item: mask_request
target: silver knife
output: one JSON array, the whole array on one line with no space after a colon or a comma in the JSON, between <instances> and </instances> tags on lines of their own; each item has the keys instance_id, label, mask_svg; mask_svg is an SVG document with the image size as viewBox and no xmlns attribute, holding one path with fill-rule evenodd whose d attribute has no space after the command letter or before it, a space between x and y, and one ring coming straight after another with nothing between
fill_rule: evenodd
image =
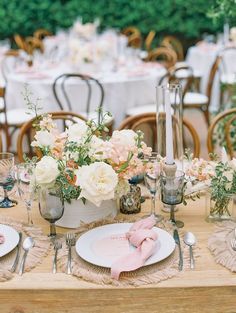
<instances>
[{"instance_id":1,"label":"silver knife","mask_svg":"<svg viewBox=\"0 0 236 313\"><path fill-rule=\"evenodd\" d=\"M17 267L20 255L20 247L22 239L22 234L23 233L19 232L19 241L17 247L16 255L15 260L13 264L11 269L10 270L12 273L15 272L15 271Z\"/></svg>"},{"instance_id":2,"label":"silver knife","mask_svg":"<svg viewBox=\"0 0 236 313\"><path fill-rule=\"evenodd\" d=\"M175 242L178 246L179 252L179 271L182 271L183 269L183 257L180 241L179 234L177 229L175 229L173 235L173 239L174 237Z\"/></svg>"}]
</instances>

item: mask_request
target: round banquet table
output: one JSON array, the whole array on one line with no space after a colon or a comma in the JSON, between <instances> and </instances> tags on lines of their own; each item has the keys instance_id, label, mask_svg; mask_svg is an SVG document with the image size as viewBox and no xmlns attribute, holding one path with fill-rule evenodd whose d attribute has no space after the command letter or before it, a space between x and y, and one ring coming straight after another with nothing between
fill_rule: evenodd
<instances>
[{"instance_id":1,"label":"round banquet table","mask_svg":"<svg viewBox=\"0 0 236 313\"><path fill-rule=\"evenodd\" d=\"M186 59L187 65L191 66L196 76L201 77L200 86L200 93L206 94L207 87L209 76L210 71L213 64L218 54L223 48L223 46L210 43L206 43L204 42L189 48L187 54ZM219 107L220 88L219 87L220 79L218 73L215 78L212 91L210 107L210 111L216 111ZM225 60L231 73L236 73L235 53L227 53ZM221 81L228 80L221 76Z\"/></svg>"},{"instance_id":2,"label":"round banquet table","mask_svg":"<svg viewBox=\"0 0 236 313\"><path fill-rule=\"evenodd\" d=\"M105 94L103 106L105 110L111 112L114 118L114 127L118 127L125 117L128 108L155 103L155 87L161 77L167 72L160 64L140 63L132 67L123 67L116 71L110 72L95 72L97 73L86 72L101 82L104 88ZM13 108L20 108L25 107L24 100L22 94L25 84L28 84L29 88L33 95L33 98L41 98L40 104L45 112L54 111L58 111L59 107L54 96L52 86L55 78L64 73L76 72L65 65L53 65L39 68L19 68L13 71L8 75L6 101L8 109ZM72 80L68 82L68 90L73 110L78 113L86 112L85 98L79 98L83 95L82 88L86 87L76 80ZM92 96L91 111L95 111L98 105L96 93ZM84 74L86 71L80 71Z\"/></svg>"}]
</instances>

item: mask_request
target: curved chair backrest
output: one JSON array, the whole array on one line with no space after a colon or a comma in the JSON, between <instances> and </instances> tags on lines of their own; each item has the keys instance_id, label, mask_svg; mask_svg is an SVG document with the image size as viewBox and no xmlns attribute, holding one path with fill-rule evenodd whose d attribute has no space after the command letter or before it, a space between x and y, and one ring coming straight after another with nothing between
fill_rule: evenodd
<instances>
[{"instance_id":1,"label":"curved chair backrest","mask_svg":"<svg viewBox=\"0 0 236 313\"><path fill-rule=\"evenodd\" d=\"M149 51L151 50L151 46L156 34L156 32L152 30L148 33L148 34L145 40L144 45L146 50Z\"/></svg>"},{"instance_id":2,"label":"curved chair backrest","mask_svg":"<svg viewBox=\"0 0 236 313\"><path fill-rule=\"evenodd\" d=\"M22 50L27 51L27 45L24 39L19 34L15 34L14 36L14 40L17 46L17 48Z\"/></svg>"},{"instance_id":3,"label":"curved chair backrest","mask_svg":"<svg viewBox=\"0 0 236 313\"><path fill-rule=\"evenodd\" d=\"M35 133L34 122L35 124L36 119L34 118L23 124L20 129L17 141L17 152L19 161L22 162L24 161L24 152L26 143L25 139L27 139L28 143L28 150L26 154L28 153L29 157L31 157L36 154L36 155L40 157L40 153L36 150L34 154L30 145L30 144L34 137ZM86 120L86 119L80 115L73 112L67 112L61 111L59 112L53 112L49 113L54 121L61 121L63 129L63 130L66 128L67 122L75 123L79 120L87 121Z\"/></svg>"},{"instance_id":4,"label":"curved chair backrest","mask_svg":"<svg viewBox=\"0 0 236 313\"><path fill-rule=\"evenodd\" d=\"M174 50L166 47L160 47L150 51L147 58L147 61L159 61L168 69L172 67L176 64L177 60L177 55Z\"/></svg>"},{"instance_id":5,"label":"curved chair backrest","mask_svg":"<svg viewBox=\"0 0 236 313\"><path fill-rule=\"evenodd\" d=\"M103 87L100 82L96 79L90 76L81 74L73 74L67 73L69 74L63 74L56 78L53 84L53 92L56 100L61 110L66 110L73 111L77 110L78 112L82 112L79 108L79 101L78 99L75 107L75 103L73 107L69 96L69 86L70 86L68 82L73 80L73 84L84 83L80 85L87 87L87 95L85 103L86 103L86 112L88 119L91 107L92 93L93 90L98 89L99 94L96 98L97 102L97 107L102 108L104 99L104 91ZM100 109L98 115L98 121L100 121ZM78 86L77 90L79 90L79 84Z\"/></svg>"},{"instance_id":6,"label":"curved chair backrest","mask_svg":"<svg viewBox=\"0 0 236 313\"><path fill-rule=\"evenodd\" d=\"M231 132L232 126L235 128L236 126L234 122L236 118L236 108L235 108L228 110L217 115L213 120L208 130L207 138L207 142L208 152L212 153L216 152L216 144L217 138L213 137L218 134L215 134L220 131L220 136L230 157L233 157L233 148ZM222 147L222 143L220 142L219 144L221 148Z\"/></svg>"},{"instance_id":7,"label":"curved chair backrest","mask_svg":"<svg viewBox=\"0 0 236 313\"><path fill-rule=\"evenodd\" d=\"M128 37L134 34L141 36L141 34L138 28L133 26L129 26L122 30L122 34L123 34Z\"/></svg>"},{"instance_id":8,"label":"curved chair backrest","mask_svg":"<svg viewBox=\"0 0 236 313\"><path fill-rule=\"evenodd\" d=\"M32 55L34 51L38 49L39 50L43 53L44 52L44 48L43 43L40 39L33 37L27 37L25 40L27 49L27 53L31 55Z\"/></svg>"},{"instance_id":9,"label":"curved chair backrest","mask_svg":"<svg viewBox=\"0 0 236 313\"><path fill-rule=\"evenodd\" d=\"M177 55L178 61L180 61L184 60L184 52L182 44L180 41L180 40L173 36L166 36L162 41L161 45L166 47L171 48L175 51Z\"/></svg>"},{"instance_id":10,"label":"curved chair backrest","mask_svg":"<svg viewBox=\"0 0 236 313\"><path fill-rule=\"evenodd\" d=\"M33 34L33 37L38 38L36 39L42 40L46 37L48 36L52 36L52 32L49 31L45 29L40 29L36 30Z\"/></svg>"},{"instance_id":11,"label":"curved chair backrest","mask_svg":"<svg viewBox=\"0 0 236 313\"><path fill-rule=\"evenodd\" d=\"M165 75L160 78L158 85L165 85L168 83L176 83L181 85L182 87L182 95L184 99L184 97L186 93L190 88L192 84L194 79L193 70L191 67L186 65L186 66L173 67L169 69Z\"/></svg>"},{"instance_id":12,"label":"curved chair backrest","mask_svg":"<svg viewBox=\"0 0 236 313\"><path fill-rule=\"evenodd\" d=\"M154 149L156 146L157 137L156 118L156 113L144 113L138 115L127 117L122 123L119 128L119 130L126 129L131 129L135 131L140 130L144 132L144 140L147 144L151 144L151 145ZM200 151L200 142L199 137L196 131L189 121L187 121L184 117L183 122L184 129L188 130L188 131L192 138L193 144L193 151L194 157L199 157ZM165 120L165 116L163 113L163 117ZM149 140L150 141L151 138L151 142L146 142Z\"/></svg>"}]
</instances>

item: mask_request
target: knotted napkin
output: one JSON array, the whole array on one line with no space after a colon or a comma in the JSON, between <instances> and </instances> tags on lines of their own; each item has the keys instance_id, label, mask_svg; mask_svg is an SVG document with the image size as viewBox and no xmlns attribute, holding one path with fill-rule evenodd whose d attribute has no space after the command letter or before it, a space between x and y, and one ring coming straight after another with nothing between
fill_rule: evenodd
<instances>
[{"instance_id":1,"label":"knotted napkin","mask_svg":"<svg viewBox=\"0 0 236 313\"><path fill-rule=\"evenodd\" d=\"M135 270L143 266L146 261L154 252L156 247L157 233L152 229L156 222L154 216L151 216L147 218L134 223L130 229L126 234L126 237L132 245L136 247L134 251L120 258L112 264L111 269L111 277L118 280L120 273L124 271L126 272Z\"/></svg>"}]
</instances>

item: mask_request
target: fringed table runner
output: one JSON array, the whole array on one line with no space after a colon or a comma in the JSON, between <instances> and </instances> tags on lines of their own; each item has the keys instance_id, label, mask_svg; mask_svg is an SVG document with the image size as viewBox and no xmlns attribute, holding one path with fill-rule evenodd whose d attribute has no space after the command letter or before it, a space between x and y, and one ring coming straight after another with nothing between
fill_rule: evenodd
<instances>
[{"instance_id":1,"label":"fringed table runner","mask_svg":"<svg viewBox=\"0 0 236 313\"><path fill-rule=\"evenodd\" d=\"M110 269L94 265L87 262L78 256L74 248L72 250L72 274L77 277L86 281L102 285L125 286L134 285L132 286L137 286L155 283L171 278L181 273L178 269L179 257L178 248L167 258L164 260L155 264L143 267L137 270L130 272L125 272L121 273L120 280L118 281L111 278ZM77 238L87 231L93 228L107 224L127 222L133 222L140 218L125 217L125 218L106 219L96 222L88 224L83 224L81 227L74 231L77 236ZM65 242L61 250L60 248L58 259L58 263L62 271L65 273L67 261L68 252ZM182 239L183 237L180 230L181 245L183 251L184 263L184 270L189 267L189 252L188 247L185 246ZM164 223L157 225L169 231L172 235L173 230L168 229L171 225Z\"/></svg>"},{"instance_id":2,"label":"fringed table runner","mask_svg":"<svg viewBox=\"0 0 236 313\"><path fill-rule=\"evenodd\" d=\"M17 231L22 233L22 241L20 251L20 257L17 268L15 273L11 273L10 270L14 262L16 254L16 248L11 252L5 256L0 258L0 281L5 281L10 279L14 277L19 271L19 267L24 251L22 247L22 244L26 236L30 236L34 239L35 245L28 253L26 260L25 267L25 271L29 271L33 268L40 264L44 257L48 254L50 246L50 241L49 243L48 237L44 236L41 229L35 226L29 226L22 222L13 220L9 218L0 217L0 223L6 225L13 227Z\"/></svg>"},{"instance_id":3,"label":"fringed table runner","mask_svg":"<svg viewBox=\"0 0 236 313\"><path fill-rule=\"evenodd\" d=\"M236 227L236 223L231 221L226 221L224 222L218 223L214 232L210 237L208 241L208 247L213 255L215 259L216 263L219 263L233 272L236 272L236 252L232 249L231 244L231 240L234 239L234 230Z\"/></svg>"}]
</instances>

